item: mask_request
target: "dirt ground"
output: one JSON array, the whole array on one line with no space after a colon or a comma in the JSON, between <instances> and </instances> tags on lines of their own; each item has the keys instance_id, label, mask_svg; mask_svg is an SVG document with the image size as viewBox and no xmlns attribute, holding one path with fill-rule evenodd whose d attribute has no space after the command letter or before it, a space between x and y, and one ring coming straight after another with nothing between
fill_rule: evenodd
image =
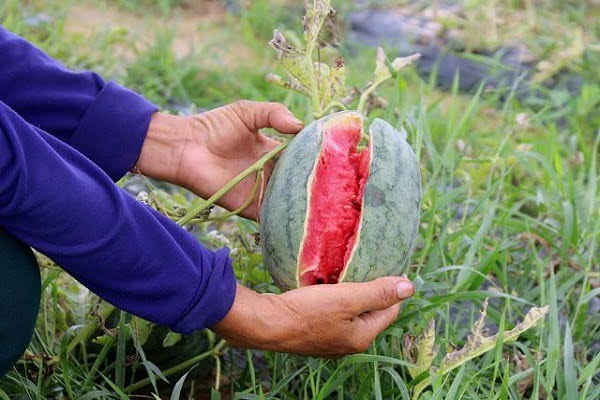
<instances>
[{"instance_id":1,"label":"dirt ground","mask_svg":"<svg viewBox=\"0 0 600 400\"><path fill-rule=\"evenodd\" d=\"M234 63L240 59L248 60L252 58L252 52L240 39L237 30L228 19L227 11L218 1L204 1L186 2L180 7L175 8L168 16L162 16L156 11L133 12L116 5L98 2L82 1L75 4L71 7L65 24L65 30L87 35L113 29L125 29L127 34L138 46L137 50L141 51L153 45L156 32L172 32L174 36L172 44L173 51L176 57L181 58L196 53L202 54L211 51L207 63L227 64ZM132 55L133 49L119 49L126 55ZM227 42L227 46L218 46L222 42Z\"/></svg>"}]
</instances>

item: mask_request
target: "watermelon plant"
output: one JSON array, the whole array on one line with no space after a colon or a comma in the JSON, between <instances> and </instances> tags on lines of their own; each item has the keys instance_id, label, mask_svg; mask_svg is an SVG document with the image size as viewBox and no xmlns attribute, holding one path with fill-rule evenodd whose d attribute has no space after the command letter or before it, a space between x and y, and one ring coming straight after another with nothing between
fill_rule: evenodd
<instances>
[{"instance_id":1,"label":"watermelon plant","mask_svg":"<svg viewBox=\"0 0 600 400\"><path fill-rule=\"evenodd\" d=\"M308 285L346 281L365 281L388 275L402 275L408 265L418 231L421 199L421 178L418 160L408 143L403 128L399 131L381 119L375 119L365 134L369 111L386 106L387 101L376 93L376 88L418 58L419 54L389 62L382 48L378 49L374 78L363 90L346 87L344 60L334 50L338 44L337 14L328 1L307 1L303 25L303 40L288 32L289 39L277 29L270 42L287 74L286 78L273 74L267 75L267 80L281 87L296 91L310 98L315 120L294 138L284 142L248 169L213 197L184 216L179 222L185 225L204 212L232 187L251 174L256 174L255 196L260 196L261 208L260 234L265 263L276 284L284 290ZM265 165L287 147L276 164L266 190L262 187ZM240 209L228 214L237 214L250 204L252 197Z\"/></svg>"}]
</instances>

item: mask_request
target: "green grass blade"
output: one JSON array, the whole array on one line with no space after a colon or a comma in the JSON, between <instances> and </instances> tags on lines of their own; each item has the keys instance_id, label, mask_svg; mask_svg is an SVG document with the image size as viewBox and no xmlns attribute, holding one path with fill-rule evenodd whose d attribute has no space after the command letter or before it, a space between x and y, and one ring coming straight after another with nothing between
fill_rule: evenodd
<instances>
[{"instance_id":1,"label":"green grass blade","mask_svg":"<svg viewBox=\"0 0 600 400\"><path fill-rule=\"evenodd\" d=\"M570 325L567 322L565 330L564 346L563 351L563 358L564 378L566 390L566 400L577 400L579 397L577 387L577 373L575 365L575 360L573 344Z\"/></svg>"},{"instance_id":2,"label":"green grass blade","mask_svg":"<svg viewBox=\"0 0 600 400\"><path fill-rule=\"evenodd\" d=\"M189 374L195 367L195 366L189 369L176 383L171 394L170 399L171 400L180 400L181 392L186 379Z\"/></svg>"},{"instance_id":3,"label":"green grass blade","mask_svg":"<svg viewBox=\"0 0 600 400\"><path fill-rule=\"evenodd\" d=\"M402 400L410 400L410 395L407 387L404 381L400 375L391 367L384 367L380 370L387 372L391 376L397 387L400 393Z\"/></svg>"},{"instance_id":4,"label":"green grass blade","mask_svg":"<svg viewBox=\"0 0 600 400\"><path fill-rule=\"evenodd\" d=\"M458 372L454 378L452 384L449 389L446 395L445 399L448 400L453 400L459 398L458 393L458 391L462 382L464 378L465 370L465 365L462 365Z\"/></svg>"},{"instance_id":5,"label":"green grass blade","mask_svg":"<svg viewBox=\"0 0 600 400\"><path fill-rule=\"evenodd\" d=\"M561 343L560 338L558 312L558 303L557 298L555 277L552 270L548 284L548 293L549 315L548 328L547 353L546 374L545 378L547 389L554 387L556 380L556 375L558 370L559 364Z\"/></svg>"}]
</instances>

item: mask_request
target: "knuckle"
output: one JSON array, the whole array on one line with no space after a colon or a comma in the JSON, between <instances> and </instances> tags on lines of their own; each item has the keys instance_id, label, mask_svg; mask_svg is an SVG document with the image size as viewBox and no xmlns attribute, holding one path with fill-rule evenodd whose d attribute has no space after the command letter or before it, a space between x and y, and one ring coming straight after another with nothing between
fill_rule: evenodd
<instances>
[{"instance_id":1,"label":"knuckle","mask_svg":"<svg viewBox=\"0 0 600 400\"><path fill-rule=\"evenodd\" d=\"M233 103L232 102L232 106L239 110L244 110L251 106L252 102L248 100L242 99L240 100L238 100Z\"/></svg>"},{"instance_id":2,"label":"knuckle","mask_svg":"<svg viewBox=\"0 0 600 400\"><path fill-rule=\"evenodd\" d=\"M255 102L248 100L241 99L236 101L230 105L232 110L236 114L239 119L249 130L253 130L256 124L256 111Z\"/></svg>"},{"instance_id":3,"label":"knuckle","mask_svg":"<svg viewBox=\"0 0 600 400\"><path fill-rule=\"evenodd\" d=\"M338 298L337 298L339 305L345 309L347 309L353 306L355 301L353 297L346 292L342 292Z\"/></svg>"},{"instance_id":4,"label":"knuckle","mask_svg":"<svg viewBox=\"0 0 600 400\"><path fill-rule=\"evenodd\" d=\"M393 304L397 301L395 292L387 285L381 285L378 290L379 290L378 294L379 304L382 309L386 308Z\"/></svg>"},{"instance_id":5,"label":"knuckle","mask_svg":"<svg viewBox=\"0 0 600 400\"><path fill-rule=\"evenodd\" d=\"M248 100L238 100L231 104L232 109L235 113L242 118L246 118L251 115L252 115L254 111L252 102Z\"/></svg>"},{"instance_id":6,"label":"knuckle","mask_svg":"<svg viewBox=\"0 0 600 400\"><path fill-rule=\"evenodd\" d=\"M338 299L337 304L336 311L345 314L343 315L355 316L359 308L357 304L356 300L349 296L343 296Z\"/></svg>"}]
</instances>

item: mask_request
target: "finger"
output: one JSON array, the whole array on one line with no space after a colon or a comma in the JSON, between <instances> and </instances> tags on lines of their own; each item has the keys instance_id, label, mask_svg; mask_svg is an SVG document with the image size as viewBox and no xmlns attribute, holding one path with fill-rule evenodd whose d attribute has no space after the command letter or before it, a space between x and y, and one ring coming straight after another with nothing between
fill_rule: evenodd
<instances>
[{"instance_id":1,"label":"finger","mask_svg":"<svg viewBox=\"0 0 600 400\"><path fill-rule=\"evenodd\" d=\"M360 330L366 336L366 340L370 343L378 335L389 326L397 319L400 308L400 302L386 309L364 313L357 318L357 323L363 325Z\"/></svg>"},{"instance_id":2,"label":"finger","mask_svg":"<svg viewBox=\"0 0 600 400\"><path fill-rule=\"evenodd\" d=\"M408 279L403 277L384 277L369 282L361 283L345 283L339 284L340 290L343 288L346 297L352 306L351 308L357 315L366 312L380 310L384 310L400 302L400 301L410 297L414 294L414 287Z\"/></svg>"},{"instance_id":3,"label":"finger","mask_svg":"<svg viewBox=\"0 0 600 400\"><path fill-rule=\"evenodd\" d=\"M280 103L270 102L239 101L233 105L240 116L248 127L254 130L265 128L272 128L281 133L294 134L300 131L304 126L302 122L294 116L290 110Z\"/></svg>"}]
</instances>

